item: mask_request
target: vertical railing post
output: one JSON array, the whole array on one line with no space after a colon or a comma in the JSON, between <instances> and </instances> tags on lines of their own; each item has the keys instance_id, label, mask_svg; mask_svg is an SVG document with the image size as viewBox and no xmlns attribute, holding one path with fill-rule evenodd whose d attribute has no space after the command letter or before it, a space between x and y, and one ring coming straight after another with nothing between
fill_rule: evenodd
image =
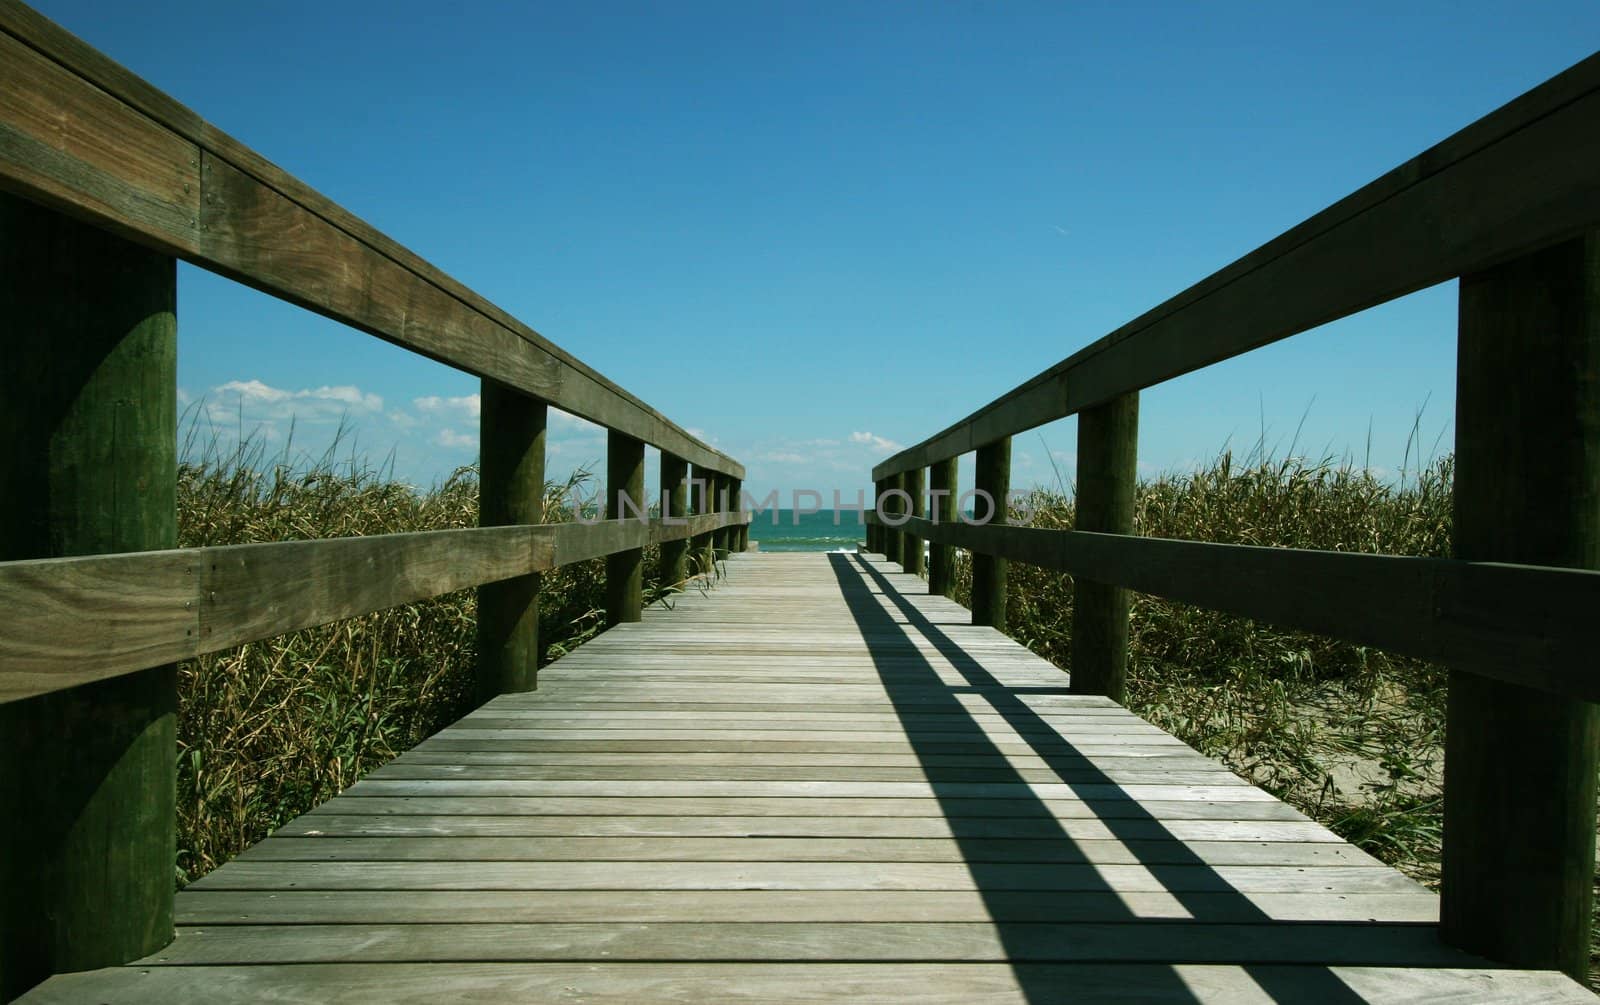
<instances>
[{"instance_id":1,"label":"vertical railing post","mask_svg":"<svg viewBox=\"0 0 1600 1005\"><path fill-rule=\"evenodd\" d=\"M885 488L885 482L881 480L875 480L873 484L873 508L874 522L868 524L866 536L867 550L873 553L883 553L883 528L877 521L882 517L882 499Z\"/></svg>"},{"instance_id":2,"label":"vertical railing post","mask_svg":"<svg viewBox=\"0 0 1600 1005\"><path fill-rule=\"evenodd\" d=\"M741 504L742 480L730 477L729 507L731 513L740 513ZM741 525L735 525L729 529L730 552L743 552L745 548L745 527Z\"/></svg>"},{"instance_id":3,"label":"vertical railing post","mask_svg":"<svg viewBox=\"0 0 1600 1005\"><path fill-rule=\"evenodd\" d=\"M0 561L176 547L176 261L12 196L0 194L0 314L5 330L0 386ZM176 677L173 666L162 666L0 706L0 999L8 1000L51 974L126 963L160 949L173 939L175 837Z\"/></svg>"},{"instance_id":4,"label":"vertical railing post","mask_svg":"<svg viewBox=\"0 0 1600 1005\"><path fill-rule=\"evenodd\" d=\"M689 493L688 488L689 466L685 459L662 450L660 457L660 507L663 520L685 520L689 511ZM690 541L687 537L662 542L660 548L660 580L663 588L680 588L689 578L689 557Z\"/></svg>"},{"instance_id":5,"label":"vertical railing post","mask_svg":"<svg viewBox=\"0 0 1600 1005\"><path fill-rule=\"evenodd\" d=\"M1082 411L1078 418L1078 448L1075 496L1075 530L1105 533L1132 534L1136 493L1139 396L1135 391ZM1119 703L1124 700L1128 653L1130 595L1128 589L1074 577L1070 688L1073 692L1108 696Z\"/></svg>"},{"instance_id":6,"label":"vertical railing post","mask_svg":"<svg viewBox=\"0 0 1600 1005\"><path fill-rule=\"evenodd\" d=\"M644 445L642 441L615 430L608 430L607 454L606 513L607 519L626 519L632 524L645 509L644 488ZM608 626L642 620L642 547L610 554L606 560L606 613Z\"/></svg>"},{"instance_id":7,"label":"vertical railing post","mask_svg":"<svg viewBox=\"0 0 1600 1005\"><path fill-rule=\"evenodd\" d=\"M480 387L480 470L479 525L483 527L543 523L547 404L485 377ZM535 690L540 649L538 632L540 575L534 574L480 586L477 592L478 695L481 702L500 694Z\"/></svg>"},{"instance_id":8,"label":"vertical railing post","mask_svg":"<svg viewBox=\"0 0 1600 1005\"><path fill-rule=\"evenodd\" d=\"M922 517L924 513L924 489L925 469L918 467L905 472L903 476L903 487L910 497L908 512L911 517ZM925 572L923 539L908 530L903 536L902 551L902 564L905 572L920 576Z\"/></svg>"},{"instance_id":9,"label":"vertical railing post","mask_svg":"<svg viewBox=\"0 0 1600 1005\"><path fill-rule=\"evenodd\" d=\"M727 475L717 472L713 477L713 490L714 494L713 511L719 514L727 514L729 506L729 479ZM729 532L727 527L721 527L713 532L713 550L716 558L725 559L729 550Z\"/></svg>"},{"instance_id":10,"label":"vertical railing post","mask_svg":"<svg viewBox=\"0 0 1600 1005\"><path fill-rule=\"evenodd\" d=\"M936 524L952 523L956 519L957 467L956 457L933 464L930 468L929 519ZM929 593L950 597L954 587L954 546L934 541L929 546Z\"/></svg>"},{"instance_id":11,"label":"vertical railing post","mask_svg":"<svg viewBox=\"0 0 1600 1005\"><path fill-rule=\"evenodd\" d=\"M693 511L696 516L709 514L712 510L713 488L713 473L702 466L694 465L691 469L691 492ZM691 537L691 561L698 573L707 574L713 570L713 535L709 532L703 532Z\"/></svg>"},{"instance_id":12,"label":"vertical railing post","mask_svg":"<svg viewBox=\"0 0 1600 1005\"><path fill-rule=\"evenodd\" d=\"M1600 569L1600 235L1593 234L1460 279L1453 534L1455 559ZM1594 704L1454 670L1448 681L1441 907L1442 937L1458 947L1516 967L1561 969L1581 982L1586 979L1594 860L1597 752L1600 748L1600 719Z\"/></svg>"},{"instance_id":13,"label":"vertical railing post","mask_svg":"<svg viewBox=\"0 0 1600 1005\"><path fill-rule=\"evenodd\" d=\"M1007 499L1009 494L1011 447L1010 438L1006 437L979 447L976 458L974 488L979 494L973 501L974 518L982 518L987 507L990 512L989 525L1004 525L1008 522ZM1004 631L1006 627L1007 563L1005 559L973 550L972 555L972 624L988 625Z\"/></svg>"},{"instance_id":14,"label":"vertical railing post","mask_svg":"<svg viewBox=\"0 0 1600 1005\"><path fill-rule=\"evenodd\" d=\"M904 477L903 473L896 473L885 480L889 497L884 510L895 519L897 526L885 525L885 554L888 561L894 563L901 563L903 559L902 547L904 536L898 525L899 516L904 512L904 500L900 493L904 491L903 485Z\"/></svg>"}]
</instances>

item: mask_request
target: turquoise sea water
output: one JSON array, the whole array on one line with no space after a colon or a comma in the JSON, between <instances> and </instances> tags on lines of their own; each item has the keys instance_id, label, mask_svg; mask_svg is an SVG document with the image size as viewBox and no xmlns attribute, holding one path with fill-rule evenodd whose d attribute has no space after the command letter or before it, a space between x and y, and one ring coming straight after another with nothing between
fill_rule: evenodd
<instances>
[{"instance_id":1,"label":"turquoise sea water","mask_svg":"<svg viewBox=\"0 0 1600 1005\"><path fill-rule=\"evenodd\" d=\"M752 542L759 542L759 550L763 552L790 551L852 551L864 540L865 529L859 512L852 510L823 510L816 513L800 513L790 509L769 510L754 514L749 533Z\"/></svg>"}]
</instances>

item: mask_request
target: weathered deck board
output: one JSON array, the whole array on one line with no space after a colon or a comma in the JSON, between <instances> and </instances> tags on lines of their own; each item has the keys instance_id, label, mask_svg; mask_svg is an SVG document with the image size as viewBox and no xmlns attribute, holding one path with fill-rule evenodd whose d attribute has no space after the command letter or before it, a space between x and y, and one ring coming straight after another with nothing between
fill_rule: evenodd
<instances>
[{"instance_id":1,"label":"weathered deck board","mask_svg":"<svg viewBox=\"0 0 1600 1005\"><path fill-rule=\"evenodd\" d=\"M992 629L970 627L967 612L872 556L736 556L725 585L614 629L543 671L538 693L498 698L179 894L177 942L137 965L51 979L25 1000L429 1002L456 998L646 1002L900 1000L925 1002L1162 1001L1588 1001L1590 995L1562 975L1494 969L1437 942L1435 896L1106 699L1064 694L1064 675Z\"/></svg>"}]
</instances>

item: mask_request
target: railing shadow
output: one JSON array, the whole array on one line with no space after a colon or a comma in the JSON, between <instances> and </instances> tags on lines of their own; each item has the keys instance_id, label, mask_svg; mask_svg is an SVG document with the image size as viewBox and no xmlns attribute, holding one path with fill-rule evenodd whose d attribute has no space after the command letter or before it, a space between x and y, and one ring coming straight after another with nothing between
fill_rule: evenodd
<instances>
[{"instance_id":1,"label":"railing shadow","mask_svg":"<svg viewBox=\"0 0 1600 1005\"><path fill-rule=\"evenodd\" d=\"M849 610L868 643L875 667L1013 967L1014 976L1029 1002L1060 1001L1063 990L1050 941L1062 933L1049 922L1082 919L1128 928L1108 939L1102 952L1082 962L1228 963L1187 938L1196 928L1258 924L1309 936L1305 923L1275 921L1182 842L1020 697L1055 689L1007 687L912 604L862 555L834 554L828 557ZM957 695L977 693L1026 743L1028 750L1056 774L1193 919L1140 918L1094 867L1081 847ZM1241 965L1263 992L1280 1001L1358 1002L1364 1000L1325 966ZM1157 1000L1198 1000L1180 973L1172 967L1153 966L1136 993ZM914 645L912 632L927 640L967 683L952 688ZM1004 797L972 798L972 784L1008 786ZM1037 849L1020 854L996 838L1031 838ZM951 772L951 752L961 751L963 764L983 763L983 768ZM903 625L877 601L880 593L907 619ZM1361 926L1318 922L1317 930L1339 927L1354 934ZM1151 944L1170 947L1169 953L1151 957ZM1284 959L1284 963L1315 963L1307 959ZM1066 900L1086 905L1081 912Z\"/></svg>"}]
</instances>

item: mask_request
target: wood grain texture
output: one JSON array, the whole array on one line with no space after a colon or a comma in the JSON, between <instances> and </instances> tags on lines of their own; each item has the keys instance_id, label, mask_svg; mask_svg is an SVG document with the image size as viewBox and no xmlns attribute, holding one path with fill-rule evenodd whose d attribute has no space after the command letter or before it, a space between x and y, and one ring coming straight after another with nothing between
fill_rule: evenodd
<instances>
[{"instance_id":1,"label":"wood grain texture","mask_svg":"<svg viewBox=\"0 0 1600 1005\"><path fill-rule=\"evenodd\" d=\"M971 508L974 516L984 521L986 526L998 528L1007 524L1010 485L1011 443L1008 437L979 446L975 460L974 493ZM971 549L971 620L974 625L991 626L1004 633L1007 622L1007 555L988 549ZM913 520L908 525L926 526L930 521ZM961 505L958 496L957 510L965 510ZM924 538L934 540L932 536L924 534Z\"/></svg>"},{"instance_id":2,"label":"wood grain texture","mask_svg":"<svg viewBox=\"0 0 1600 1005\"><path fill-rule=\"evenodd\" d=\"M1138 482L1137 461L1139 399L1136 391L1085 410L1078 418L1078 442L1074 503L1074 530L1127 535L1134 533L1134 516ZM1079 575L1073 577L1073 606L1071 644L1072 687L1076 692L1105 695L1121 703L1124 699L1128 658L1130 597L1126 588Z\"/></svg>"},{"instance_id":3,"label":"wood grain texture","mask_svg":"<svg viewBox=\"0 0 1600 1005\"><path fill-rule=\"evenodd\" d=\"M995 554L1180 601L1457 666L1483 676L1592 701L1600 700L1600 677L1592 672L1592 655L1600 645L1600 628L1591 613L1600 607L1600 573L1588 570L1220 544L1081 532L922 521L916 532L973 551Z\"/></svg>"},{"instance_id":4,"label":"wood grain texture","mask_svg":"<svg viewBox=\"0 0 1600 1005\"><path fill-rule=\"evenodd\" d=\"M79 78L12 37L0 33L0 187L168 253L191 255L198 249L200 190L199 148L111 96L84 84Z\"/></svg>"},{"instance_id":5,"label":"wood grain texture","mask_svg":"<svg viewBox=\"0 0 1600 1005\"><path fill-rule=\"evenodd\" d=\"M479 525L488 526L542 524L544 516L545 457L548 405L490 380L483 380L480 389ZM539 638L539 577L537 572L480 585L477 594L476 629L477 655L475 674L480 701L502 693L534 690L541 653Z\"/></svg>"},{"instance_id":6,"label":"wood grain texture","mask_svg":"<svg viewBox=\"0 0 1600 1005\"><path fill-rule=\"evenodd\" d=\"M612 521L641 527L649 508L644 489L644 442L612 429L607 436L606 471L606 516ZM608 627L640 620L642 608L643 548L635 547L612 552L607 555L604 587L606 623Z\"/></svg>"},{"instance_id":7,"label":"wood grain texture","mask_svg":"<svg viewBox=\"0 0 1600 1005\"><path fill-rule=\"evenodd\" d=\"M1600 235L1593 234L1463 279L1460 285L1453 552L1463 558L1600 570ZM1471 664L1456 664L1449 678L1445 750L1444 934L1451 943L1513 966L1558 967L1581 981L1588 973L1592 913L1597 765L1600 761L1600 709L1593 703L1476 675ZM1481 598L1486 607L1503 601L1507 584Z\"/></svg>"},{"instance_id":8,"label":"wood grain texture","mask_svg":"<svg viewBox=\"0 0 1600 1005\"><path fill-rule=\"evenodd\" d=\"M955 457L932 464L929 469L929 518L936 522L950 519L956 511L959 495L957 463ZM928 570L929 593L952 597L955 590L954 548L946 543L932 541L929 547ZM876 529L869 524L869 536Z\"/></svg>"},{"instance_id":9,"label":"wood grain texture","mask_svg":"<svg viewBox=\"0 0 1600 1005\"><path fill-rule=\"evenodd\" d=\"M331 1001L578 996L630 1001L819 1000L1038 1001L1111 999L1135 991L1146 1000L1403 1000L1445 993L1496 1001L1582 1000L1579 986L1553 974L1497 971L1438 944L1434 895L1103 697L1065 694L1063 674L993 629L966 625L966 611L875 555L731 555L716 591L682 593L543 668L539 692L501 696L180 893L178 942L133 968L53 979L36 1000L133 1000L151 986L176 999L229 1000L265 990Z\"/></svg>"},{"instance_id":10,"label":"wood grain texture","mask_svg":"<svg viewBox=\"0 0 1600 1005\"><path fill-rule=\"evenodd\" d=\"M518 321L26 6L7 0L0 11L0 185L96 224L461 369L501 382L568 411L738 478L745 469Z\"/></svg>"},{"instance_id":11,"label":"wood grain texture","mask_svg":"<svg viewBox=\"0 0 1600 1005\"><path fill-rule=\"evenodd\" d=\"M0 701L13 701L292 631L670 539L682 539L710 527L747 519L748 514L730 513L691 517L685 524L627 521L485 528L0 563Z\"/></svg>"},{"instance_id":12,"label":"wood grain texture","mask_svg":"<svg viewBox=\"0 0 1600 1005\"><path fill-rule=\"evenodd\" d=\"M1600 157L1600 56L1591 56L1026 382L948 428L892 456L872 469L874 479L964 453L1001 436L1012 435L1437 283L1574 236L1600 223L1600 186L1591 167Z\"/></svg>"},{"instance_id":13,"label":"wood grain texture","mask_svg":"<svg viewBox=\"0 0 1600 1005\"><path fill-rule=\"evenodd\" d=\"M5 356L0 375L0 560L172 548L177 538L177 269L173 259L10 194L0 194L0 324L5 325ZM165 945L172 937L177 679L172 666L155 666L119 679L0 706L0 907L0 1001L50 974L127 962ZM137 597L140 583L121 583Z\"/></svg>"},{"instance_id":14,"label":"wood grain texture","mask_svg":"<svg viewBox=\"0 0 1600 1005\"><path fill-rule=\"evenodd\" d=\"M785 1000L882 1002L903 999L909 990L926 1005L1022 1005L1044 1001L1136 1001L1156 1003L1248 1005L1313 1000L1418 1003L1446 1000L1463 1005L1592 1002L1592 995L1558 975L1491 969L1277 965L940 963L936 964L642 963L604 967L587 963L315 964L152 968L135 983L119 972L100 971L54 980L28 997L29 1004L113 1000L131 1005L170 1005L175 1001L253 1003L272 1000L367 1005L430 1005L441 1000L554 1002L564 999L636 1005L698 1005L705 1002L768 1003Z\"/></svg>"}]
</instances>

